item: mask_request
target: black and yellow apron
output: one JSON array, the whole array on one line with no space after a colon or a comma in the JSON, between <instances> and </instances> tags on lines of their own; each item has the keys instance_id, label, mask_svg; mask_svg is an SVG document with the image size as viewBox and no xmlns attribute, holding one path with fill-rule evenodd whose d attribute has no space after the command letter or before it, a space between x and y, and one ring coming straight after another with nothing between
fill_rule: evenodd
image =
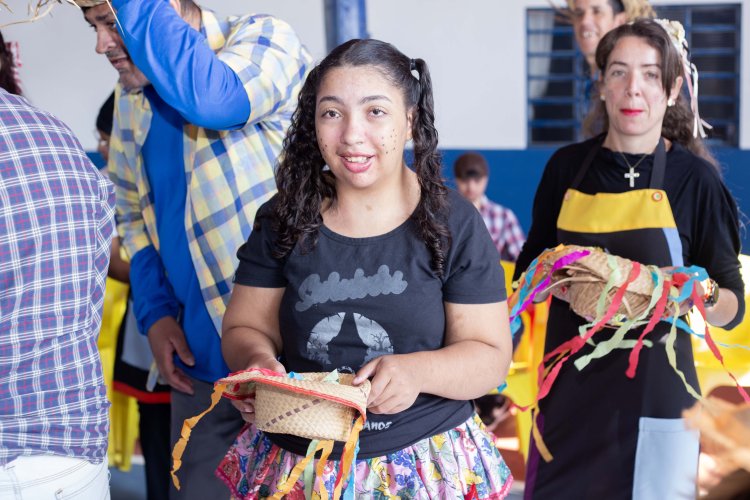
<instances>
[{"instance_id":1,"label":"black and yellow apron","mask_svg":"<svg viewBox=\"0 0 750 500\"><path fill-rule=\"evenodd\" d=\"M643 349L635 378L625 376L630 348L616 349L603 358L593 360L580 371L574 365L575 360L592 352L593 346L587 345L564 365L549 395L541 401L539 422L543 438L554 458L550 463L545 463L532 443L527 470L525 499L661 499L694 498L699 447L697 434L685 428L680 412L695 402L669 363L663 346ZM583 193L578 189L601 146L601 141L590 151L563 201L557 223L559 243L601 247L610 253L658 267L683 265L682 246L669 201L662 187L666 166L666 151L662 138L655 153L649 187L620 193ZM570 310L567 303L553 299L549 315L545 351L549 352L576 335L585 321ZM678 335L676 344L677 364L693 387L698 387L689 335ZM670 327L662 322L648 337L655 343L664 341ZM622 347L630 346L642 331L643 326L628 333ZM610 338L614 330L606 329L594 335L593 340L597 342Z\"/></svg>"}]
</instances>

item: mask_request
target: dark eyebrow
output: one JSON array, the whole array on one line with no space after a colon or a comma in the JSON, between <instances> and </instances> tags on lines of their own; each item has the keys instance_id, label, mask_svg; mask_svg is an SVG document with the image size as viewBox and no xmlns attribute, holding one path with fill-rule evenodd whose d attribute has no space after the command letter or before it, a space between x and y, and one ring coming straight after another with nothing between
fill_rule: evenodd
<instances>
[{"instance_id":1,"label":"dark eyebrow","mask_svg":"<svg viewBox=\"0 0 750 500\"><path fill-rule=\"evenodd\" d=\"M381 100L391 101L387 96L381 95L374 95L365 97L360 100L360 104L364 104L369 102ZM335 96L324 96L319 99L318 104L321 104L325 102L333 102L339 104L343 104L343 101L339 98Z\"/></svg>"},{"instance_id":2,"label":"dark eyebrow","mask_svg":"<svg viewBox=\"0 0 750 500\"><path fill-rule=\"evenodd\" d=\"M106 12L106 13L95 16L94 20L98 22L104 22L109 20L112 16L111 12Z\"/></svg>"},{"instance_id":3,"label":"dark eyebrow","mask_svg":"<svg viewBox=\"0 0 750 500\"><path fill-rule=\"evenodd\" d=\"M648 63L640 65L640 67L656 67L660 69L661 69L661 66L657 63ZM619 61L613 61L609 63L609 67L610 67L614 65L619 65L628 67L629 65L623 62Z\"/></svg>"},{"instance_id":4,"label":"dark eyebrow","mask_svg":"<svg viewBox=\"0 0 750 500\"><path fill-rule=\"evenodd\" d=\"M318 104L320 104L326 102L333 102L338 104L342 104L344 102L342 101L338 97L332 96L324 96L319 99Z\"/></svg>"},{"instance_id":5,"label":"dark eyebrow","mask_svg":"<svg viewBox=\"0 0 750 500\"><path fill-rule=\"evenodd\" d=\"M385 100L389 102L391 102L391 101L387 96L381 95L374 95L372 96L368 96L363 98L360 102L362 104L369 102L381 100Z\"/></svg>"}]
</instances>

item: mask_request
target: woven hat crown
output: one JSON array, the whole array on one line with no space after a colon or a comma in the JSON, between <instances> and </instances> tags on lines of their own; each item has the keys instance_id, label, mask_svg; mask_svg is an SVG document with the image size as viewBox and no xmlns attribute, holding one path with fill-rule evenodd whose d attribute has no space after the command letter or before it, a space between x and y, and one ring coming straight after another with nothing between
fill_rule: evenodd
<instances>
[{"instance_id":1,"label":"woven hat crown","mask_svg":"<svg viewBox=\"0 0 750 500\"><path fill-rule=\"evenodd\" d=\"M225 386L224 396L233 399L242 399L251 394L255 394L256 428L267 432L289 434L311 439L330 439L338 441L348 441L352 428L352 424L358 415L366 416L367 399L370 389L370 384L368 380L357 386L351 385L355 375L340 373L337 382L328 381L330 374L326 372L312 372L299 374L302 378L292 378L286 375L258 369L252 369L233 374L216 382Z\"/></svg>"}]
</instances>

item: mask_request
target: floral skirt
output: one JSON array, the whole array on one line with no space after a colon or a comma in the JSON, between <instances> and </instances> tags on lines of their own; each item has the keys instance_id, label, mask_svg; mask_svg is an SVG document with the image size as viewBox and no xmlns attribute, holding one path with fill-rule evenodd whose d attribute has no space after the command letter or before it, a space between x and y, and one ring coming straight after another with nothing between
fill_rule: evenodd
<instances>
[{"instance_id":1,"label":"floral skirt","mask_svg":"<svg viewBox=\"0 0 750 500\"><path fill-rule=\"evenodd\" d=\"M494 443L493 437L476 414L459 426L443 433L422 440L402 450L383 456L356 461L354 494L355 498L440 499L502 499L508 495L513 478ZM272 443L268 437L251 426L246 426L216 470L217 476L226 483L235 497L244 500L262 499L272 495L285 482L293 469L304 457L282 449ZM330 460L324 470L323 479L325 491L332 492L338 470L339 462ZM306 483L301 477L285 498L292 500L305 499ZM319 477L313 483L307 485L307 495L320 499Z\"/></svg>"}]
</instances>

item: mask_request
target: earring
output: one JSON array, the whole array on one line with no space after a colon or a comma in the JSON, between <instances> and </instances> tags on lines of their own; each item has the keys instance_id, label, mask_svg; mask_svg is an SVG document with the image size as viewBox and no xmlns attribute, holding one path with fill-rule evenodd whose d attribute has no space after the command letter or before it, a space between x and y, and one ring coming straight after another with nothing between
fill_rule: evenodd
<instances>
[{"instance_id":1,"label":"earring","mask_svg":"<svg viewBox=\"0 0 750 500\"><path fill-rule=\"evenodd\" d=\"M606 100L605 95L601 94L600 95L600 99L601 101L605 101Z\"/></svg>"},{"instance_id":2,"label":"earring","mask_svg":"<svg viewBox=\"0 0 750 500\"><path fill-rule=\"evenodd\" d=\"M670 98L669 98L667 102L667 106L670 107L674 106L675 104L675 103L674 99Z\"/></svg>"}]
</instances>

